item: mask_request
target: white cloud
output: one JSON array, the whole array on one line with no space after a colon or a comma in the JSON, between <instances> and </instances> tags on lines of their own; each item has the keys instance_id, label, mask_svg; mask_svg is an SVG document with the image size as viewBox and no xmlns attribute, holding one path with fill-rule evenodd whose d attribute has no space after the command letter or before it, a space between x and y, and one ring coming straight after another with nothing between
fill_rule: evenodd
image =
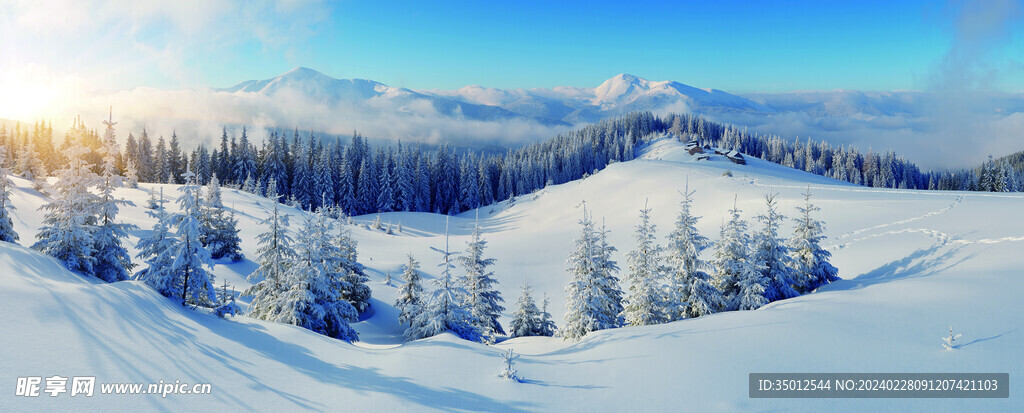
<instances>
[{"instance_id":1,"label":"white cloud","mask_svg":"<svg viewBox=\"0 0 1024 413\"><path fill-rule=\"evenodd\" d=\"M296 93L282 92L270 97L256 93L229 93L206 89L169 91L150 88L137 88L132 90L83 96L77 105L64 108L66 114L56 119L70 119L78 112L89 127L98 127L99 121L107 117L107 106L113 106L114 120L118 122L119 138L124 139L129 131L138 134L144 126L151 136L169 136L174 130L185 145L190 147L199 143L213 144L219 138L222 126L245 125L251 129L250 136L257 141L263 138L265 128L277 128L290 132L297 127L303 134L310 130L345 136L356 130L366 136L384 139L436 143L443 141L471 144L517 145L549 138L570 127L548 127L528 119L514 119L495 121L478 121L439 114L427 100L414 100L399 108L384 99L371 99L367 105L342 101L336 104L327 104ZM62 131L69 126L56 120L53 126Z\"/></svg>"}]
</instances>

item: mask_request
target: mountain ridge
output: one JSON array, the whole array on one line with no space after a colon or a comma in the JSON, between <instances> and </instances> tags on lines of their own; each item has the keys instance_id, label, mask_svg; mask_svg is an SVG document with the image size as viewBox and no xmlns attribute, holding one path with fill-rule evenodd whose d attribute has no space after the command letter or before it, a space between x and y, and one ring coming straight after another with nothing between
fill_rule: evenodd
<instances>
[{"instance_id":1,"label":"mountain ridge","mask_svg":"<svg viewBox=\"0 0 1024 413\"><path fill-rule=\"evenodd\" d=\"M398 108L420 101L429 102L433 108L444 115L474 120L514 119L518 118L531 119L547 125L566 125L594 122L604 118L638 110L667 111L671 109L688 109L708 113L731 112L774 113L771 108L745 98L712 88L702 89L674 81L652 81L635 75L624 73L611 77L594 88L565 87L523 89L502 89L471 85L452 90L437 90L398 88L368 79L339 79L307 67L299 66L285 73L268 79L244 81L233 86L214 90L235 94L248 93L270 96L293 93L324 103L370 103L385 106L389 103Z\"/></svg>"}]
</instances>

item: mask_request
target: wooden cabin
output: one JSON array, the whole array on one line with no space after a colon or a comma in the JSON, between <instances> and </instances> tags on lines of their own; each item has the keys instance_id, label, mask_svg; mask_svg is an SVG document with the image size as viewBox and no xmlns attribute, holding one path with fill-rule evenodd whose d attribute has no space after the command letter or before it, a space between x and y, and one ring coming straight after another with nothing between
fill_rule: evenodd
<instances>
[{"instance_id":1,"label":"wooden cabin","mask_svg":"<svg viewBox=\"0 0 1024 413\"><path fill-rule=\"evenodd\" d=\"M742 154L734 150L724 154L728 159L734 163L741 165L746 165L745 159Z\"/></svg>"}]
</instances>

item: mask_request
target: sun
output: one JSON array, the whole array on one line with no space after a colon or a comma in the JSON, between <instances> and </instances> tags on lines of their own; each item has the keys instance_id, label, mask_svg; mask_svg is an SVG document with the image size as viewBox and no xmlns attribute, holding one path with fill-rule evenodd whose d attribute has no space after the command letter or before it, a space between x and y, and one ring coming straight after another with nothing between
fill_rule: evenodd
<instances>
[{"instance_id":1,"label":"sun","mask_svg":"<svg viewBox=\"0 0 1024 413\"><path fill-rule=\"evenodd\" d=\"M55 81L20 70L0 74L0 118L25 121L37 120L55 114L57 110L57 106L61 105L60 98L62 93Z\"/></svg>"}]
</instances>

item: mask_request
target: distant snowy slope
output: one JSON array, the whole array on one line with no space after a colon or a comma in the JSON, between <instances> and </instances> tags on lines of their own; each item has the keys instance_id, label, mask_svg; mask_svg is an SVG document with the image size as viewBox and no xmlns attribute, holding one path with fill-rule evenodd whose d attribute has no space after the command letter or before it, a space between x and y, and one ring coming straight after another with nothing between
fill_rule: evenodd
<instances>
[{"instance_id":1,"label":"distant snowy slope","mask_svg":"<svg viewBox=\"0 0 1024 413\"><path fill-rule=\"evenodd\" d=\"M0 410L233 410L256 411L332 410L547 411L883 411L1021 411L1024 407L1019 386L1011 387L1009 399L749 399L746 378L753 372L1006 372L1013 378L1023 375L1024 303L1017 295L1024 287L1024 222L1016 218L1023 195L885 190L857 187L754 159L737 166L720 157L698 162L671 138L649 144L636 161L617 163L585 179L548 188L451 218L427 213L384 213L381 220L404 229L394 236L362 227L377 216L355 216L356 226L347 226L359 243L360 261L367 266L374 298L372 313L354 325L363 341L351 345L293 327L238 317L226 320L176 305L137 282L98 284L63 270L52 260L24 247L0 245L0 348L0 382L13 387L18 376L96 376L99 383L174 381L212 383L212 395L120 396L15 398L12 387L0 393ZM438 275L438 254L429 248L443 246L447 220L453 249L462 251L478 215L506 308L501 321L507 325L523 281L534 286L538 300L547 294L556 323L563 325L566 261L584 207L608 228L621 267L631 247L639 208L650 206L660 242L672 228L683 188L697 191L694 203L701 233L713 240L734 201L755 229L754 215L764 213L763 194L778 191L782 211L791 217L809 185L827 227L827 245L843 279L812 294L777 302L755 311L726 313L650 327L635 327L595 332L576 343L554 338L516 338L491 347L462 341L447 335L402 345L393 302L407 252L419 259L428 280ZM268 200L234 190L224 190L224 205L237 211L246 258L255 259L257 221L266 217ZM32 243L44 197L16 178L15 222L24 246ZM137 205L123 208L121 218L138 226L128 248L154 223L142 208L153 190L177 197L174 185L146 185L117 192ZM500 352L510 348L522 355L515 365L526 382L512 383L496 377L503 367ZM242 289L253 262L217 266L215 273ZM955 350L942 350L940 339L952 327L964 336ZM295 230L302 212L286 207ZM787 221L781 233L788 238L793 226ZM390 273L393 286L382 282Z\"/></svg>"},{"instance_id":2,"label":"distant snowy slope","mask_svg":"<svg viewBox=\"0 0 1024 413\"><path fill-rule=\"evenodd\" d=\"M243 97L247 94L294 99L299 98L330 105L347 104L401 112L417 108L417 103L425 104L443 115L473 120L528 119L548 125L568 125L584 122L594 122L603 118L635 111L675 112L692 111L709 114L722 113L774 113L771 108L748 99L713 89L700 89L672 81L651 81L628 74L617 75L592 88L557 87L550 89L524 89L504 90L473 85L454 90L414 90L392 87L372 80L356 79L337 79L306 67L298 67L284 74L268 79L247 81L218 91L234 94Z\"/></svg>"},{"instance_id":3,"label":"distant snowy slope","mask_svg":"<svg viewBox=\"0 0 1024 413\"><path fill-rule=\"evenodd\" d=\"M593 104L606 110L613 109L618 111L629 110L656 110L672 104L676 101L683 101L694 110L703 112L734 111L771 113L772 109L741 97L714 89L700 89L673 81L652 81L627 74L620 74L607 80L593 90L594 95Z\"/></svg>"},{"instance_id":4,"label":"distant snowy slope","mask_svg":"<svg viewBox=\"0 0 1024 413\"><path fill-rule=\"evenodd\" d=\"M765 114L775 112L771 108L745 98L714 89L700 89L673 81L652 81L629 74L618 74L593 88L559 87L548 89L524 89L506 90L469 86L451 91L432 90L423 92L485 105L493 105L530 117L561 120L569 123L592 122L605 118L634 111L673 112L693 112L707 114L738 113Z\"/></svg>"},{"instance_id":5,"label":"distant snowy slope","mask_svg":"<svg viewBox=\"0 0 1024 413\"><path fill-rule=\"evenodd\" d=\"M487 121L522 118L522 116L495 106L481 105L454 100L434 95L420 93L408 89L392 87L375 81L362 79L337 79L306 67L298 67L286 73L270 79L247 81L218 91L231 93L244 98L246 93L275 98L307 100L325 105L370 109L384 112L409 113L416 115L428 115L436 113L446 116L481 121Z\"/></svg>"}]
</instances>

